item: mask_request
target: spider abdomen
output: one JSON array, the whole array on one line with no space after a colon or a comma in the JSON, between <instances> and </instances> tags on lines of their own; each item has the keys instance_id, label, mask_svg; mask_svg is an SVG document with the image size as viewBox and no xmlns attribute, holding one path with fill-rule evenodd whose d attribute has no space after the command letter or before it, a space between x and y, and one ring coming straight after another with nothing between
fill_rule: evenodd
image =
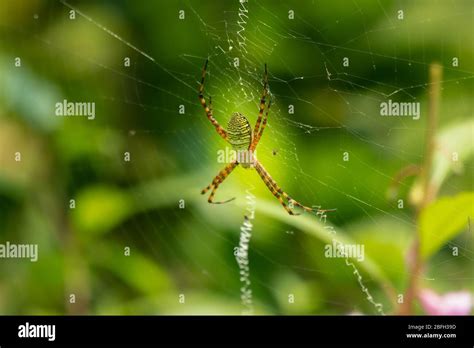
<instances>
[{"instance_id":1,"label":"spider abdomen","mask_svg":"<svg viewBox=\"0 0 474 348\"><path fill-rule=\"evenodd\" d=\"M252 130L249 122L245 116L239 113L234 113L231 118L228 124L227 131L228 136L228 140L232 147L235 151L248 150L250 146L252 138Z\"/></svg>"}]
</instances>

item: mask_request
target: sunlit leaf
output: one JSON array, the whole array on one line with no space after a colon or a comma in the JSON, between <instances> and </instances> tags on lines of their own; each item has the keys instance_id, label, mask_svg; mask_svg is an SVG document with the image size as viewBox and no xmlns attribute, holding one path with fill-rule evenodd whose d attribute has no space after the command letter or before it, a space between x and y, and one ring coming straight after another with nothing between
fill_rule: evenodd
<instances>
[{"instance_id":1,"label":"sunlit leaf","mask_svg":"<svg viewBox=\"0 0 474 348\"><path fill-rule=\"evenodd\" d=\"M421 247L421 253L423 258L427 258L433 254L443 246L447 242L456 236L468 223L468 219L474 215L474 193L462 193L452 197L442 198L434 202L425 208L421 214L420 219Z\"/></svg>"},{"instance_id":2,"label":"sunlit leaf","mask_svg":"<svg viewBox=\"0 0 474 348\"><path fill-rule=\"evenodd\" d=\"M468 121L449 127L441 131L436 140L436 149L434 155L432 172L430 176L430 186L432 191L437 192L443 183L451 173L462 170L463 163L473 155L474 149L472 138L474 130L474 120L468 120ZM412 188L410 194L410 201L414 204L419 204L423 196L423 190L421 181L417 179Z\"/></svg>"},{"instance_id":3,"label":"sunlit leaf","mask_svg":"<svg viewBox=\"0 0 474 348\"><path fill-rule=\"evenodd\" d=\"M468 121L443 130L437 138L437 151L435 155L433 166L433 172L431 176L431 184L437 188L441 185L445 178L454 170L470 157L474 152L473 140L474 128L474 120L470 120Z\"/></svg>"},{"instance_id":4,"label":"sunlit leaf","mask_svg":"<svg viewBox=\"0 0 474 348\"><path fill-rule=\"evenodd\" d=\"M101 186L86 188L84 191L80 192L75 203L76 207L72 211L73 220L76 226L80 231L88 233L103 233L108 231L120 223L132 214L133 210L133 203L129 198L128 194L123 192L116 188Z\"/></svg>"}]
</instances>

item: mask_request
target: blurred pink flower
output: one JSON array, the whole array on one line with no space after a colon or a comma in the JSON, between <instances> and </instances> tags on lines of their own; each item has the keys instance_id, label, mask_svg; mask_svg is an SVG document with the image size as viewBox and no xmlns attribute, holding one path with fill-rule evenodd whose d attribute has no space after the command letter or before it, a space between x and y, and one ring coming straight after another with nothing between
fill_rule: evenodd
<instances>
[{"instance_id":1,"label":"blurred pink flower","mask_svg":"<svg viewBox=\"0 0 474 348\"><path fill-rule=\"evenodd\" d=\"M430 289L421 289L418 295L422 306L426 313L430 315L466 315L470 314L472 303L472 296L468 291L450 292L443 295L439 295Z\"/></svg>"}]
</instances>

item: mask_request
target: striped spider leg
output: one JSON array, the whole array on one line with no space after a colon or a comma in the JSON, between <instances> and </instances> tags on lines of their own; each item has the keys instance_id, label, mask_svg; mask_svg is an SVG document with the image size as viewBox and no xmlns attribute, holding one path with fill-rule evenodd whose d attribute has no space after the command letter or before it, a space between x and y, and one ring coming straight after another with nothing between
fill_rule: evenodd
<instances>
[{"instance_id":1,"label":"striped spider leg","mask_svg":"<svg viewBox=\"0 0 474 348\"><path fill-rule=\"evenodd\" d=\"M295 213L292 209L295 205L307 212L315 212L319 214L326 212L317 208L310 208L303 205L289 196L288 194L281 189L275 181L258 160L255 160L254 165L255 169L270 191L279 201L287 212L291 215L300 215L299 213ZM268 92L268 76L267 65L265 65L262 96L260 102L259 113L254 130L253 137L249 150L254 152L261 138L267 123L268 114L271 106L271 96L265 111L266 99ZM289 204L285 203L284 199L286 199ZM266 115L262 118L264 111Z\"/></svg>"},{"instance_id":2,"label":"striped spider leg","mask_svg":"<svg viewBox=\"0 0 474 348\"><path fill-rule=\"evenodd\" d=\"M223 139L227 140L227 133L223 127L218 124L217 120L213 117L212 106L212 100L210 100L210 104L208 107L206 101L203 95L204 89L204 82L207 69L208 61L209 60L206 60L202 73L201 81L199 89L199 97L201 104L203 107L206 113L207 117L218 133Z\"/></svg>"},{"instance_id":3,"label":"striped spider leg","mask_svg":"<svg viewBox=\"0 0 474 348\"><path fill-rule=\"evenodd\" d=\"M258 143L258 141L261 136L266 125L268 113L269 109L271 105L271 100L270 100L263 122L261 131L260 126L262 122L263 113L265 109L266 104L266 98L268 94L268 76L267 65L265 64L264 76L263 83L263 90L261 100L260 98L259 112L256 123L254 128L252 141L249 150L254 151Z\"/></svg>"},{"instance_id":4,"label":"striped spider leg","mask_svg":"<svg viewBox=\"0 0 474 348\"><path fill-rule=\"evenodd\" d=\"M212 99L213 98L209 97L209 107L207 104L203 94L204 90L204 85L205 77L207 70L208 63L208 59L207 59L203 68L200 86L199 89L199 96L198 96L208 118L211 123L215 128L217 132L224 140L228 140L228 135L226 131L217 121L213 116L212 103ZM235 161L231 162L224 169L220 171L216 177L213 180L211 184L201 191L201 194L205 194L207 192L212 189L211 193L208 199L208 202L214 204L221 204L229 202L235 199L235 197L224 201L218 202L214 202L213 199L216 191L218 187L235 168L239 164Z\"/></svg>"},{"instance_id":5,"label":"striped spider leg","mask_svg":"<svg viewBox=\"0 0 474 348\"><path fill-rule=\"evenodd\" d=\"M207 68L208 60L206 60L199 89L199 98L209 120L216 129L219 135L229 143L235 151L245 151L250 154L250 160L243 161L239 158L233 161L220 171L210 184L200 192L204 194L211 190L208 200L209 203L220 204L226 203L235 199L235 197L222 202L213 202L214 196L219 186L231 173L239 164L246 169L256 168L255 169L270 191L279 201L286 211L291 215L300 215L292 210L295 206L303 209L306 212L314 212L322 217L324 213L331 210L322 210L317 207L311 208L303 205L291 197L279 187L275 180L270 175L263 166L252 154L255 150L261 138L267 123L268 114L271 106L271 99L266 105L266 99L268 95L268 75L266 63L265 67L262 96L260 100L259 112L253 132L249 122L243 114L237 112L233 114L229 122L226 130L220 126L213 116L211 98L208 107L203 95L204 87L204 81Z\"/></svg>"},{"instance_id":6,"label":"striped spider leg","mask_svg":"<svg viewBox=\"0 0 474 348\"><path fill-rule=\"evenodd\" d=\"M291 209L295 206L302 208L304 211L316 213L317 215L321 215L325 212L330 210L322 210L317 207L311 208L303 205L291 197L284 191L280 188L276 182L266 170L260 162L257 159L255 162L255 169L270 191L279 201L285 210L291 215L300 215L300 213L296 213ZM285 199L287 202L286 204Z\"/></svg>"},{"instance_id":7,"label":"striped spider leg","mask_svg":"<svg viewBox=\"0 0 474 348\"><path fill-rule=\"evenodd\" d=\"M211 193L208 199L208 202L214 204L222 204L227 203L235 199L235 197L232 198L225 201L215 202L213 200L216 191L219 186L235 168L238 164L237 161L232 161L234 162L229 163L224 169L220 171L210 184L206 188L201 191L201 194L205 194L207 192L211 189L212 189Z\"/></svg>"}]
</instances>

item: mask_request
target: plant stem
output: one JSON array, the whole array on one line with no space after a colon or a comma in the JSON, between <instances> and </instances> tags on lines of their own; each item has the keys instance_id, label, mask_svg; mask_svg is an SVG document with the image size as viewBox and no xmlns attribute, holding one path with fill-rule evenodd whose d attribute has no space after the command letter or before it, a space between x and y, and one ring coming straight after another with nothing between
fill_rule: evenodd
<instances>
[{"instance_id":1,"label":"plant stem","mask_svg":"<svg viewBox=\"0 0 474 348\"><path fill-rule=\"evenodd\" d=\"M440 86L442 74L442 66L435 63L430 65L430 83L429 94L428 117L426 129L425 154L425 160L422 173L423 194L423 198L420 205L419 210L423 209L427 204L431 202L434 198L435 193L432 188L431 183L431 177L432 165L436 144L436 140L435 138L437 129L439 108L440 92Z\"/></svg>"},{"instance_id":2,"label":"plant stem","mask_svg":"<svg viewBox=\"0 0 474 348\"><path fill-rule=\"evenodd\" d=\"M433 160L436 144L436 139L435 139L438 121L440 93L440 87L442 75L442 66L436 63L430 65L429 75L430 75L429 93L428 116L426 128L425 142L424 161L420 175L420 179L422 188L422 198L416 208L416 216L417 226L415 240L410 252L412 264L409 275L408 284L403 303L400 307L399 314L404 315L409 315L413 313L413 303L416 297L418 290L418 280L423 271L424 266L420 253L420 215L423 210L435 197L436 193L431 184L431 176Z\"/></svg>"}]
</instances>

